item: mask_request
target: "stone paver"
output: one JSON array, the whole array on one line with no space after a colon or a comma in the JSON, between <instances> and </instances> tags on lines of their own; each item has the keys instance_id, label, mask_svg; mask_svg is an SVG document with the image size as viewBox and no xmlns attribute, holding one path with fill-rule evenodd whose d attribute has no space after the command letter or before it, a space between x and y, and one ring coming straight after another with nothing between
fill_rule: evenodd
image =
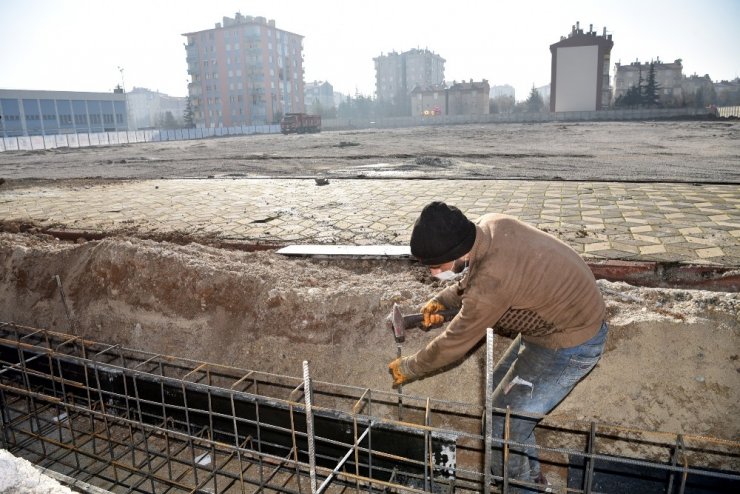
<instances>
[{"instance_id":1,"label":"stone paver","mask_svg":"<svg viewBox=\"0 0 740 494\"><path fill-rule=\"evenodd\" d=\"M490 180L404 180L332 179L329 185L317 186L313 180L289 179L187 180L189 179L137 181L80 187L41 187L0 192L0 219L31 220L47 225L64 225L59 228L100 231L127 229L139 232L209 234L232 240L278 243L408 244L411 225L424 205L435 199L455 204L473 218L490 211L511 214L565 240L587 259L612 259L680 262L740 266L740 188L736 185L652 184L585 182Z\"/></svg>"}]
</instances>

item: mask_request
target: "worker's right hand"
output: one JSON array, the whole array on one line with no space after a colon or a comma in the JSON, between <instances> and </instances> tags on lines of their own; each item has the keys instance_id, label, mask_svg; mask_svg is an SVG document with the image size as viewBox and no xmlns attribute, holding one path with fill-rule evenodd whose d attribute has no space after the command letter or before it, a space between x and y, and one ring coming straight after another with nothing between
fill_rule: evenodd
<instances>
[{"instance_id":1,"label":"worker's right hand","mask_svg":"<svg viewBox=\"0 0 740 494\"><path fill-rule=\"evenodd\" d=\"M423 319L421 324L424 329L430 329L431 327L443 324L444 320L444 316L440 314L435 313L446 309L447 308L435 299L431 299L421 308L421 312Z\"/></svg>"}]
</instances>

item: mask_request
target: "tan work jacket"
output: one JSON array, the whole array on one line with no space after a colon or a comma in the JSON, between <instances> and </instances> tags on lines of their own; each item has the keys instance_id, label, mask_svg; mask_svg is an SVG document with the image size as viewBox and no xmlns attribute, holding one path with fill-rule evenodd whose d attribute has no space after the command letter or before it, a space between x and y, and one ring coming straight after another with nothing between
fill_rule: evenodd
<instances>
[{"instance_id":1,"label":"tan work jacket","mask_svg":"<svg viewBox=\"0 0 740 494\"><path fill-rule=\"evenodd\" d=\"M509 216L498 214L490 214L481 217L476 223L476 239L471 252L468 271L462 279L441 291L435 298L447 308L462 308L458 314L438 336L419 352L402 360L402 371L414 377L426 374L461 359L485 334L486 328L492 327L497 334L512 337L521 332L523 340L553 349L577 346L593 337L599 329L605 317L605 305L591 270L578 253L557 238Z\"/></svg>"}]
</instances>

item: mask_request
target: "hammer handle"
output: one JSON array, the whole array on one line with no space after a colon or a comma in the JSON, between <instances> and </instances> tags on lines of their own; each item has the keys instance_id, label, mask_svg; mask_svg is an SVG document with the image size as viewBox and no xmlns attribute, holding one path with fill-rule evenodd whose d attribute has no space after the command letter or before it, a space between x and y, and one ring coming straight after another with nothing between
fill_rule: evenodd
<instances>
[{"instance_id":1,"label":"hammer handle","mask_svg":"<svg viewBox=\"0 0 740 494\"><path fill-rule=\"evenodd\" d=\"M404 327L408 328L418 326L423 320L423 315L420 313L403 316ZM455 317L460 309L446 309L441 311L436 312L433 314L438 314L443 316L444 321L448 321Z\"/></svg>"}]
</instances>

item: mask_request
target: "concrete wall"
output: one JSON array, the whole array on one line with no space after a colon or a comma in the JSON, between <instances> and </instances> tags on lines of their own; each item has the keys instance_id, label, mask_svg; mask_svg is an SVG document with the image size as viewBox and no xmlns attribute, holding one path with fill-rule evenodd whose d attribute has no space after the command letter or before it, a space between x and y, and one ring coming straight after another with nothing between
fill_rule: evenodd
<instances>
[{"instance_id":1,"label":"concrete wall","mask_svg":"<svg viewBox=\"0 0 740 494\"><path fill-rule=\"evenodd\" d=\"M322 119L322 130L342 130L364 128L395 128L432 125L478 124L499 123L524 123L566 121L612 121L635 120L649 120L708 116L708 111L704 109L688 108L672 109L616 110L597 111L525 113L474 115L440 115L432 117L401 117L378 119L373 121L357 119Z\"/></svg>"}]
</instances>

